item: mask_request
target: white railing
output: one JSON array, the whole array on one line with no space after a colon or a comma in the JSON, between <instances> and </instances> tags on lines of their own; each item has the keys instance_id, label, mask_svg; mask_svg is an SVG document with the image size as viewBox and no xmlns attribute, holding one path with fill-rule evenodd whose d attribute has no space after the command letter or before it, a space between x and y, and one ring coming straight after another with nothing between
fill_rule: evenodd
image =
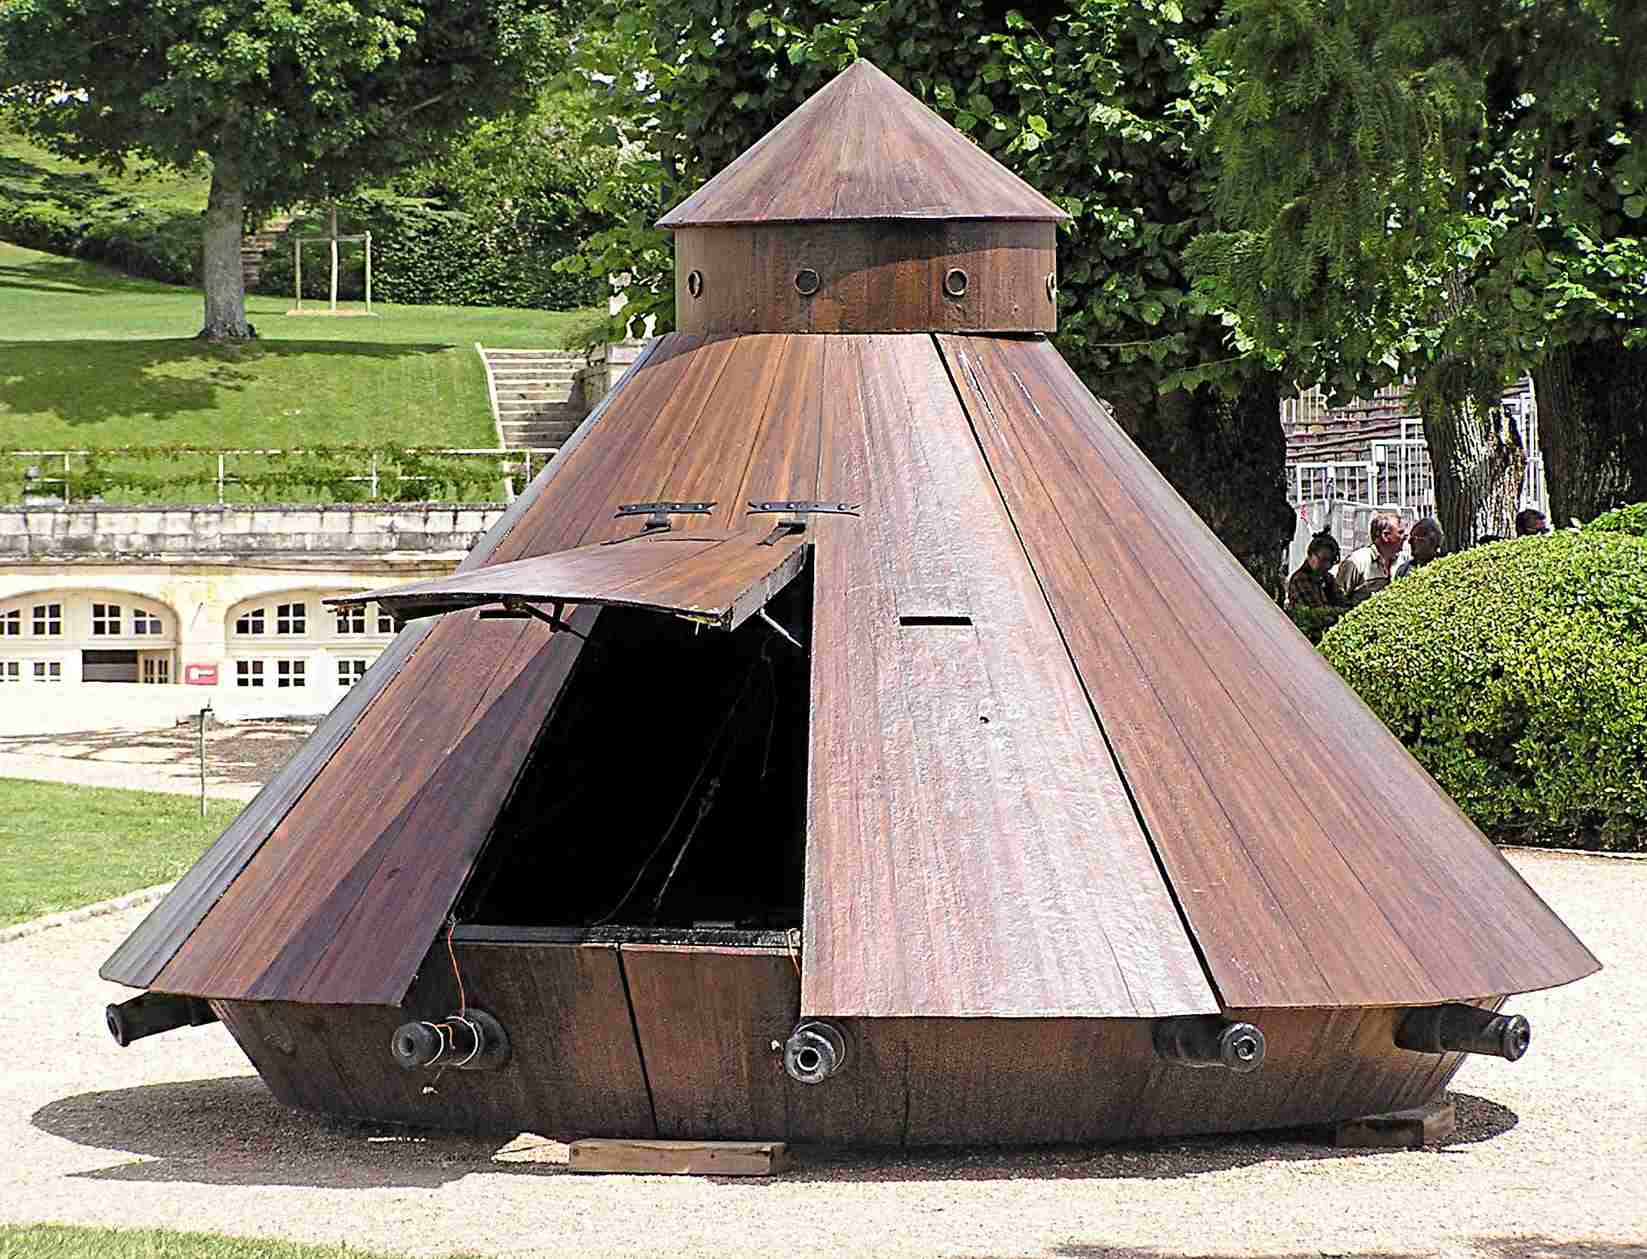
<instances>
[{"instance_id":1,"label":"white railing","mask_svg":"<svg viewBox=\"0 0 1647 1259\"><path fill-rule=\"evenodd\" d=\"M313 451L303 448L233 448L225 449L180 447L172 448L136 448L11 450L4 453L14 459L43 459L61 462L61 475L49 474L39 467L24 470L24 491L27 495L33 486L54 485L62 487L57 499L67 506L70 500L69 488L72 483L72 460L90 458L156 458L164 456L203 456L215 460L215 486L218 505L226 504L225 487L240 481L231 471L231 460L236 457L271 457L322 454L329 456L347 456L351 452L334 448ZM407 447L405 453L411 456L479 458L520 463L526 485L534 478L534 456L539 469L559 451L560 447L460 448ZM379 450L357 452L365 459L365 469L359 474L334 478L340 481L369 485L369 500L380 500L382 485L432 479L421 475L384 471ZM500 478L509 479L500 467Z\"/></svg>"}]
</instances>

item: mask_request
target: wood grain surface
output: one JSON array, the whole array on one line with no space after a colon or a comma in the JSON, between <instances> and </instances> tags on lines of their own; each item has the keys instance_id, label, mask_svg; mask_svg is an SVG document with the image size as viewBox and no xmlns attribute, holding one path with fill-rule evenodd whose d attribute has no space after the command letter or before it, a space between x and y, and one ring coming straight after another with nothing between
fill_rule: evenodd
<instances>
[{"instance_id":1,"label":"wood grain surface","mask_svg":"<svg viewBox=\"0 0 1647 1259\"><path fill-rule=\"evenodd\" d=\"M616 949L610 946L544 945L523 953L517 946L457 943L455 950L471 1006L496 1016L511 1039L511 1060L499 1070L478 1071L404 1071L390 1055L391 1036L401 1024L413 1019L438 1020L457 1010L457 997L443 941L432 950L403 1008L360 1005L344 1008L282 1002L218 1001L212 1005L278 1099L287 1105L331 1115L513 1135L526 1125L543 1132L639 1137L655 1136L655 1126L635 1040Z\"/></svg>"},{"instance_id":2,"label":"wood grain surface","mask_svg":"<svg viewBox=\"0 0 1647 1259\"><path fill-rule=\"evenodd\" d=\"M298 800L435 627L428 623L406 627L332 710L312 735L100 968L102 978L141 989L151 986L169 961ZM560 457L550 463L508 508L459 567L462 572L490 562L532 504L597 424L616 388L591 413L562 448ZM624 384L659 352L662 342L651 342L619 380Z\"/></svg>"},{"instance_id":3,"label":"wood grain surface","mask_svg":"<svg viewBox=\"0 0 1647 1259\"><path fill-rule=\"evenodd\" d=\"M813 497L862 503L861 518L816 516L799 543L816 548L803 1009L838 1016L1144 1017L1217 1008L1413 1004L1530 990L1587 974L1596 963L1322 663L1042 341L946 337L920 335L699 337L677 333L660 342L544 478L482 558L500 564L638 534L639 522L612 517L619 502L714 499L711 515L676 518L681 539L761 530L746 500ZM381 688L305 752L310 783L294 774L259 812L270 834L216 846L175 906L121 950L120 976L158 965L157 990L228 999L394 1005L460 891L583 647L535 621L483 621L461 611L395 650ZM697 544L628 541L604 551ZM585 631L600 613L587 605L574 614Z\"/></svg>"},{"instance_id":4,"label":"wood grain surface","mask_svg":"<svg viewBox=\"0 0 1647 1259\"><path fill-rule=\"evenodd\" d=\"M862 519L825 518L817 525L811 773L805 890L804 1012L837 1016L1139 1016L1212 1011L1217 1007L1053 622L930 338L887 336L831 338L823 393L833 435L819 486L823 496L863 502Z\"/></svg>"},{"instance_id":5,"label":"wood grain surface","mask_svg":"<svg viewBox=\"0 0 1647 1259\"><path fill-rule=\"evenodd\" d=\"M680 329L695 333L760 332L1055 331L1056 309L1052 287L1056 269L1055 227L1051 222L931 220L894 222L835 222L687 228L676 233L676 304ZM958 297L944 291L946 279L956 268L966 273L964 292ZM796 278L804 269L816 273L818 290L808 295L797 289Z\"/></svg>"},{"instance_id":6,"label":"wood grain surface","mask_svg":"<svg viewBox=\"0 0 1647 1259\"><path fill-rule=\"evenodd\" d=\"M859 219L990 219L1062 221L1069 215L948 124L868 61L859 60L823 87L749 149L657 222L666 230L695 225Z\"/></svg>"},{"instance_id":7,"label":"wood grain surface","mask_svg":"<svg viewBox=\"0 0 1647 1259\"><path fill-rule=\"evenodd\" d=\"M404 994L431 939L440 930L583 647L535 621L483 620L466 611L441 617L258 845L220 882L192 933L182 932L152 984L159 990L222 998L392 1005ZM713 516L676 518L682 534L769 528L774 518L749 516L745 500L813 497L824 418L816 400L822 375L821 341L792 349L789 337L702 338L678 333L661 340L607 401L598 419L553 464L484 559L504 563L640 533L639 520L613 518L618 503L663 499L706 499L719 503ZM585 605L573 623L586 633L600 611Z\"/></svg>"},{"instance_id":8,"label":"wood grain surface","mask_svg":"<svg viewBox=\"0 0 1647 1259\"><path fill-rule=\"evenodd\" d=\"M1113 1141L1318 1124L1420 1104L1441 1093L1463 1056L1411 1053L1393 1047L1397 1009L1237 1010L1267 1035L1267 1062L1251 1076L1173 1066L1153 1057L1150 1021L1130 1019L843 1019L850 1050L840 1073L816 1087L795 1083L782 1070L781 1044L796 1020L800 981L793 959L782 949L561 945L459 945L456 951L471 1004L498 1016L511 1040L511 1063L497 1072L443 1072L433 1095L422 1092L434 1073L401 1071L389 1056L389 1035L408 1017L441 1018L455 1006L444 949L432 950L403 1010L215 1001L219 1014L283 1103L323 1113L472 1131L533 1132L565 1141L594 1136L713 1141L743 1140L886 1146Z\"/></svg>"},{"instance_id":9,"label":"wood grain surface","mask_svg":"<svg viewBox=\"0 0 1647 1259\"><path fill-rule=\"evenodd\" d=\"M939 343L1012 517L1225 1006L1355 1006L1482 998L1562 984L1597 969L1593 958L1268 599L1045 341L939 336Z\"/></svg>"},{"instance_id":10,"label":"wood grain surface","mask_svg":"<svg viewBox=\"0 0 1647 1259\"><path fill-rule=\"evenodd\" d=\"M632 607L656 611L691 614L731 631L783 589L801 569L805 549L799 536L785 536L766 543L770 528L758 524L735 534L662 531L616 545L597 544L349 597L334 597L324 602L342 605L373 602L399 614L429 615L485 606L513 596L530 602Z\"/></svg>"}]
</instances>

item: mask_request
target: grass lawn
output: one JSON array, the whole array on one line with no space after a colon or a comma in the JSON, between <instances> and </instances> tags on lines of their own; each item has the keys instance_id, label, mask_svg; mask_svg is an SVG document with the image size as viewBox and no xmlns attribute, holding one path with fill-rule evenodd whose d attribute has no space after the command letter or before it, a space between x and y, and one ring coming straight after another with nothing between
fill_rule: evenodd
<instances>
[{"instance_id":1,"label":"grass lawn","mask_svg":"<svg viewBox=\"0 0 1647 1259\"><path fill-rule=\"evenodd\" d=\"M209 190L208 172L185 173L135 164L119 175L54 154L0 125L0 200L26 201L49 200L84 214L139 207L161 212L200 212L206 207Z\"/></svg>"},{"instance_id":2,"label":"grass lawn","mask_svg":"<svg viewBox=\"0 0 1647 1259\"><path fill-rule=\"evenodd\" d=\"M208 801L206 819L199 817L198 799L182 795L97 788L0 778L0 927L76 907L175 879L195 860L237 814L241 806L234 802Z\"/></svg>"},{"instance_id":3,"label":"grass lawn","mask_svg":"<svg viewBox=\"0 0 1647 1259\"><path fill-rule=\"evenodd\" d=\"M247 309L260 337L246 345L214 346L191 339L202 319L202 296L193 290L130 278L101 266L0 243L0 445L18 449L104 448L177 444L234 448L285 448L314 444L375 443L482 448L495 445L483 369L473 344L553 349L593 314L487 308L382 306L379 318L288 318L284 299L250 298ZM0 458L0 498L15 501L24 460ZM172 501L213 501L202 488L170 496Z\"/></svg>"},{"instance_id":4,"label":"grass lawn","mask_svg":"<svg viewBox=\"0 0 1647 1259\"><path fill-rule=\"evenodd\" d=\"M19 1227L0 1224L0 1259L387 1259L391 1257L343 1245L329 1246L230 1238L219 1235L155 1230L103 1229L54 1225Z\"/></svg>"}]
</instances>

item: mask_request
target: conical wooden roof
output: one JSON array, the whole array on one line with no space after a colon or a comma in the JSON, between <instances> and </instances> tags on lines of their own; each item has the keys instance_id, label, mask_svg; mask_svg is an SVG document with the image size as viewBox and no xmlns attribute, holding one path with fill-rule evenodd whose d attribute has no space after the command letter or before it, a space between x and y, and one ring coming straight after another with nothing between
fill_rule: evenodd
<instances>
[{"instance_id":1,"label":"conical wooden roof","mask_svg":"<svg viewBox=\"0 0 1647 1259\"><path fill-rule=\"evenodd\" d=\"M661 228L743 224L888 219L974 219L1062 221L1070 216L934 113L867 60L856 61L690 197L658 220Z\"/></svg>"}]
</instances>

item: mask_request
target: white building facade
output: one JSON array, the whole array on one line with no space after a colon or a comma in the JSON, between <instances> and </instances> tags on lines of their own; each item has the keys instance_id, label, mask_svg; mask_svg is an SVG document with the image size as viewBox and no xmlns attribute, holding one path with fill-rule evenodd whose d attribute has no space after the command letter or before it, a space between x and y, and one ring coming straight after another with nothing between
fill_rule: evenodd
<instances>
[{"instance_id":1,"label":"white building facade","mask_svg":"<svg viewBox=\"0 0 1647 1259\"><path fill-rule=\"evenodd\" d=\"M78 509L28 509L0 512L0 687L79 682L208 688L247 699L280 695L283 708L322 712L355 683L395 635L394 624L374 608L334 609L322 599L450 573L502 509L356 508L325 511L205 509L216 529L153 529L159 516L191 517L199 512Z\"/></svg>"}]
</instances>

